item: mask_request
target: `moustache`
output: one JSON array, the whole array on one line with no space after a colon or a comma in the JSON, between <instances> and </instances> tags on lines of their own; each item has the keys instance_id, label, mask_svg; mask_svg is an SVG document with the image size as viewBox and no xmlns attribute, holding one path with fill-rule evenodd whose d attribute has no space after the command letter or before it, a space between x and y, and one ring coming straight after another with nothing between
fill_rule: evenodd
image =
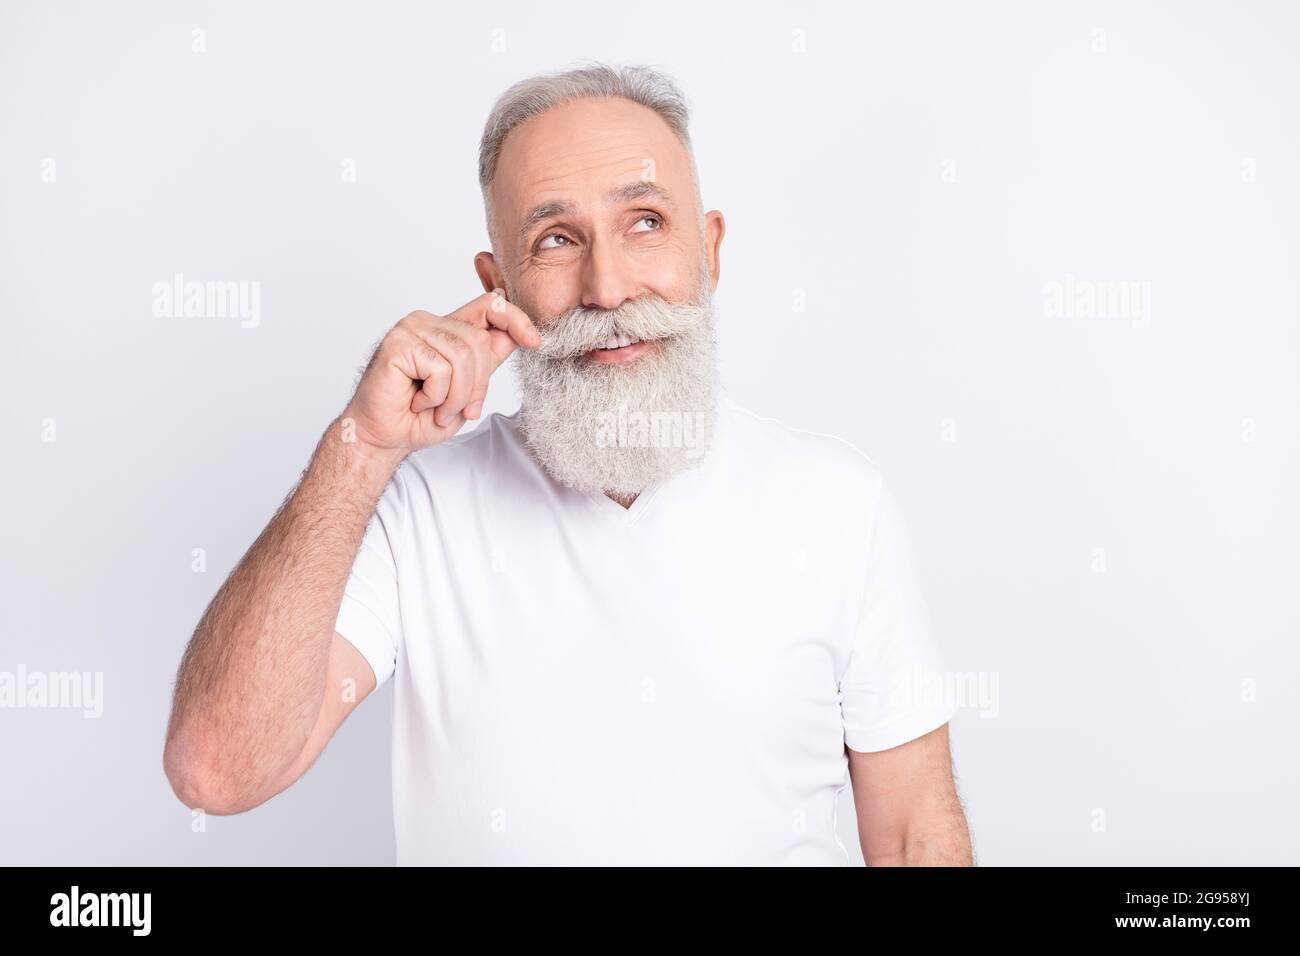
<instances>
[{"instance_id":1,"label":"moustache","mask_svg":"<svg viewBox=\"0 0 1300 956\"><path fill-rule=\"evenodd\" d=\"M614 309L602 310L579 307L561 314L550 322L537 325L542 344L532 353L541 358L553 360L572 359L586 354L612 337L626 336L639 341L650 341L688 332L702 324L708 319L709 307L701 303L673 304L655 293L631 300Z\"/></svg>"}]
</instances>

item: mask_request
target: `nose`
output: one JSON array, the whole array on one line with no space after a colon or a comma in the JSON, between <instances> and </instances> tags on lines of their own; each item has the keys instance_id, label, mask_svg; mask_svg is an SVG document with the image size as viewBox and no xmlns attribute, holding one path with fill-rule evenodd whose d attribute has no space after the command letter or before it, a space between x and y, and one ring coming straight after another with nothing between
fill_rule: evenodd
<instances>
[{"instance_id":1,"label":"nose","mask_svg":"<svg viewBox=\"0 0 1300 956\"><path fill-rule=\"evenodd\" d=\"M582 306L590 309L613 310L639 293L638 284L631 272L630 265L614 245L598 238L590 244L588 254L582 266L581 283Z\"/></svg>"}]
</instances>

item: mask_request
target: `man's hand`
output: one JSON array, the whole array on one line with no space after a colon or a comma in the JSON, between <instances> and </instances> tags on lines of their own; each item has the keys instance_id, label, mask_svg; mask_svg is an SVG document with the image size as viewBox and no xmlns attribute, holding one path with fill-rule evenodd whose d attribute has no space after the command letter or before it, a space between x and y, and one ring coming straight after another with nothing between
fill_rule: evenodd
<instances>
[{"instance_id":1,"label":"man's hand","mask_svg":"<svg viewBox=\"0 0 1300 956\"><path fill-rule=\"evenodd\" d=\"M528 315L506 300L500 289L479 296L445 317L422 311L411 312L391 329L376 349L349 404L340 417L345 426L351 421L357 443L385 454L401 458L412 451L440 443L455 434L467 420L480 417L490 377L517 347L537 348L542 339Z\"/></svg>"}]
</instances>

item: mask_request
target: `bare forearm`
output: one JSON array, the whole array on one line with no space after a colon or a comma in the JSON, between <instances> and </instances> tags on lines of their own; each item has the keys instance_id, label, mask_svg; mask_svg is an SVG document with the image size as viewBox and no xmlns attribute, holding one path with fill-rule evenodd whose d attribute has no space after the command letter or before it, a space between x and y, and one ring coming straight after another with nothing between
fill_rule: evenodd
<instances>
[{"instance_id":1,"label":"bare forearm","mask_svg":"<svg viewBox=\"0 0 1300 956\"><path fill-rule=\"evenodd\" d=\"M205 612L186 651L178 675L164 760L170 777L216 807L243 806L271 796L270 788L302 751L322 705L333 625L349 572L375 505L398 462L393 456L379 457L343 440L337 419L322 437L298 485L230 575Z\"/></svg>"},{"instance_id":2,"label":"bare forearm","mask_svg":"<svg viewBox=\"0 0 1300 956\"><path fill-rule=\"evenodd\" d=\"M900 834L889 840L876 840L877 846L862 845L866 866L973 866L973 856L969 830L963 813L959 810L935 819L917 821Z\"/></svg>"}]
</instances>

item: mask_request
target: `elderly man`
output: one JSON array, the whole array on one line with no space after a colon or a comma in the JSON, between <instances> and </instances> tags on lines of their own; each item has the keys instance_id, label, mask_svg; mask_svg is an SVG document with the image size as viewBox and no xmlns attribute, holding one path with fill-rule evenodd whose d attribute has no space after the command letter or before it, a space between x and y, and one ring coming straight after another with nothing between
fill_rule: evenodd
<instances>
[{"instance_id":1,"label":"elderly man","mask_svg":"<svg viewBox=\"0 0 1300 956\"><path fill-rule=\"evenodd\" d=\"M500 98L486 124L478 162L492 251L473 260L485 294L445 315L412 311L382 339L345 410L326 430L300 483L215 596L182 661L163 762L184 803L223 815L251 810L299 779L357 703L390 677L394 682L393 801L399 864L845 864L849 858L835 831L838 795L851 783L866 863L970 865L971 842L952 776L947 727L955 708L935 687L943 666L918 587L903 518L875 463L847 443L748 412L717 385L713 306L725 226L720 211L704 212L681 93L655 70L597 65L518 82ZM513 353L523 407L458 435L467 421L480 418L492 374Z\"/></svg>"}]
</instances>

